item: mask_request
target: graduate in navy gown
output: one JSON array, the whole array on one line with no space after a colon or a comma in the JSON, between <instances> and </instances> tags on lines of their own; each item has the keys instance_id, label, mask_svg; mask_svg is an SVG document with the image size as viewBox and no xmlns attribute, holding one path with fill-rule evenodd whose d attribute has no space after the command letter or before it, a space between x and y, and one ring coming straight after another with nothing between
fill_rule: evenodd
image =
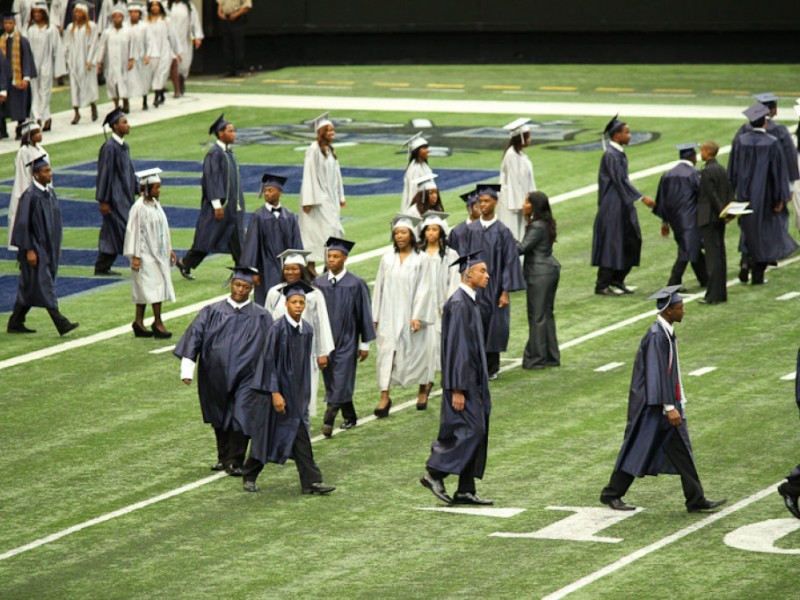
<instances>
[{"instance_id":1,"label":"graduate in navy gown","mask_svg":"<svg viewBox=\"0 0 800 600\"><path fill-rule=\"evenodd\" d=\"M138 184L128 145L123 138L130 133L130 126L124 113L119 109L115 109L104 118L103 126L108 125L113 133L102 145L98 156L97 171L96 198L103 219L99 236L97 258L95 264L95 275L103 276L120 275L120 273L110 270L117 256L123 253L129 211L135 200Z\"/></svg>"},{"instance_id":2,"label":"graduate in navy gown","mask_svg":"<svg viewBox=\"0 0 800 600\"><path fill-rule=\"evenodd\" d=\"M777 139L766 132L765 125L769 109L759 102L743 112L754 129L735 138L731 158L728 164L728 175L739 202L747 202L753 213L739 216L739 225L741 229L740 250L742 254L742 267L739 276L743 283L748 280L748 269L752 269L752 285L763 284L766 267L792 254L798 246L788 233L786 219L782 214L790 198L789 179L783 152Z\"/></svg>"},{"instance_id":3,"label":"graduate in navy gown","mask_svg":"<svg viewBox=\"0 0 800 600\"><path fill-rule=\"evenodd\" d=\"M695 167L697 160L695 143L677 145L680 160L676 166L664 173L659 183L656 199L656 204L652 212L662 219L662 236L668 237L671 226L678 249L678 256L674 264L667 285L680 285L687 265L690 262L701 287L706 287L708 280L697 217L697 207L700 184L700 174Z\"/></svg>"},{"instance_id":4,"label":"graduate in navy gown","mask_svg":"<svg viewBox=\"0 0 800 600\"><path fill-rule=\"evenodd\" d=\"M236 136L233 124L224 120L224 116L220 115L210 128L208 133L217 139L204 158L201 182L202 196L200 213L197 220L194 239L191 249L176 264L183 277L190 280L194 279L191 270L196 268L209 253L219 253L230 252L235 263L240 264L241 244L244 239L244 225L245 205L243 191L240 184L239 166L232 149Z\"/></svg>"},{"instance_id":5,"label":"graduate in navy gown","mask_svg":"<svg viewBox=\"0 0 800 600\"><path fill-rule=\"evenodd\" d=\"M251 215L242 250L242 262L257 269L259 274L256 279L255 300L259 305L264 306L268 290L282 281L282 266L279 254L288 249L303 249L297 216L285 206L281 206L280 201L283 188L287 178L265 173L262 178L262 190L266 203Z\"/></svg>"},{"instance_id":6,"label":"graduate in navy gown","mask_svg":"<svg viewBox=\"0 0 800 600\"><path fill-rule=\"evenodd\" d=\"M602 157L598 176L598 211L594 222L591 265L599 267L594 293L601 295L616 295L611 286L623 293L633 293L625 284L625 279L633 266L639 266L642 240L635 202L641 199L649 208L654 206L653 201L639 192L629 180L627 158L624 152L624 146L630 143L631 136L629 126L615 116L607 125L603 134L610 139Z\"/></svg>"},{"instance_id":7,"label":"graduate in navy gown","mask_svg":"<svg viewBox=\"0 0 800 600\"><path fill-rule=\"evenodd\" d=\"M441 359L442 363L442 399L439 431L426 464L426 473L419 482L445 503L491 505L493 501L477 496L474 478L482 479L485 471L491 403L482 322L477 300L478 292L487 288L491 278L480 252L460 256L456 263L461 273L461 284L445 305L442 318ZM446 491L443 481L448 474L459 474L458 490L452 498Z\"/></svg>"},{"instance_id":8,"label":"graduate in navy gown","mask_svg":"<svg viewBox=\"0 0 800 600\"><path fill-rule=\"evenodd\" d=\"M467 230L468 225L474 221L480 218L480 208L478 204L478 197L477 189L459 196L465 203L468 216L466 220L458 224L452 228L447 236L448 245L456 252L467 252L469 248L461 248L463 239L468 235Z\"/></svg>"},{"instance_id":9,"label":"graduate in navy gown","mask_svg":"<svg viewBox=\"0 0 800 600\"><path fill-rule=\"evenodd\" d=\"M181 359L181 379L187 385L191 384L198 361L198 393L204 421L215 429L218 459L211 469L217 471L225 470L232 475L240 475L246 452L248 438L257 436L265 421L269 397L264 391L269 373L261 369L272 319L268 311L250 300L255 270L247 267L236 267L232 277L229 297L203 308L183 335L172 354Z\"/></svg>"},{"instance_id":10,"label":"graduate in navy gown","mask_svg":"<svg viewBox=\"0 0 800 600\"><path fill-rule=\"evenodd\" d=\"M478 300L483 324L488 365L490 379L496 379L500 365L499 354L506 351L510 333L510 292L525 289L525 284L522 273L515 239L509 228L499 221L495 213L500 186L496 184L478 184L478 202L482 216L467 227L469 233L467 247L459 247L461 253L482 250L482 256L492 276L487 287L478 291Z\"/></svg>"},{"instance_id":11,"label":"graduate in navy gown","mask_svg":"<svg viewBox=\"0 0 800 600\"><path fill-rule=\"evenodd\" d=\"M706 498L696 470L686 419L685 398L680 369L677 343L674 332L674 324L681 322L685 312L682 298L677 292L680 286L675 285L663 288L648 298L656 300L657 320L648 330L640 343L634 363L628 401L627 424L621 449L608 485L602 490L600 501L615 510L631 511L636 508L624 502L623 497L636 477L655 476L662 474L680 474L687 511L692 512L708 510L724 504L726 500L713 501Z\"/></svg>"},{"instance_id":12,"label":"graduate in navy gown","mask_svg":"<svg viewBox=\"0 0 800 600\"><path fill-rule=\"evenodd\" d=\"M15 17L13 13L5 13L3 17L3 33L0 39L0 60L3 64L0 74L2 81L0 88L7 93L6 100L0 106L0 138L7 137L6 118L17 121L15 140L21 139L21 125L30 115L32 96L30 86L30 81L38 76L33 56L28 39L23 36L21 31L16 30Z\"/></svg>"},{"instance_id":13,"label":"graduate in navy gown","mask_svg":"<svg viewBox=\"0 0 800 600\"><path fill-rule=\"evenodd\" d=\"M310 361L313 333L312 326L301 317L305 306L305 297L313 288L303 281L298 281L283 288L286 305L286 315L276 320L270 329L266 347L262 349L263 360L260 370L269 374L262 391L270 393L272 397L264 427L259 427L259 434L252 439L250 455L243 469L244 491L257 492L256 479L266 462L284 464L290 458L294 460L301 480L301 491L305 494L325 494L335 490L335 486L323 484L322 475L314 460L308 426L305 420L309 408L311 384L310 379Z\"/></svg>"},{"instance_id":14,"label":"graduate in navy gown","mask_svg":"<svg viewBox=\"0 0 800 600\"><path fill-rule=\"evenodd\" d=\"M42 155L27 165L33 171L33 182L20 198L10 242L18 248L18 259L20 270L19 288L12 314L9 319L7 329L8 333L36 333L25 326L25 319L32 306L45 307L61 336L78 327L78 323L72 323L59 312L55 286L62 239L62 223L58 200L51 186L52 172L46 155Z\"/></svg>"},{"instance_id":15,"label":"graduate in navy gown","mask_svg":"<svg viewBox=\"0 0 800 600\"><path fill-rule=\"evenodd\" d=\"M787 510L795 517L800 519L800 508L798 505L798 497L800 497L800 465L797 465L787 477L787 481L782 483L778 488L778 492L782 497ZM800 349L797 356L796 380L795 389L795 399L799 409L800 407Z\"/></svg>"},{"instance_id":16,"label":"graduate in navy gown","mask_svg":"<svg viewBox=\"0 0 800 600\"><path fill-rule=\"evenodd\" d=\"M344 431L357 425L357 416L353 403L353 398L357 365L368 357L370 342L376 338L372 315L369 288L363 280L345 268L346 259L356 243L332 237L326 241L326 272L315 279L314 284L324 296L336 348L329 353L327 367L322 371L326 390L325 401L327 406L323 421L323 435L331 437L336 416L341 408L344 421L339 427Z\"/></svg>"}]
</instances>

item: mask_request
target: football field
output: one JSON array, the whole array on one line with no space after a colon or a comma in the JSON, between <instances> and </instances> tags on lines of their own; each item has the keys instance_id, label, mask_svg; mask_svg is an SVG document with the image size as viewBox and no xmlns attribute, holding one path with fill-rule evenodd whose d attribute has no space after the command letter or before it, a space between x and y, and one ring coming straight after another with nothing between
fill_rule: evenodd
<instances>
[{"instance_id":1,"label":"football field","mask_svg":"<svg viewBox=\"0 0 800 600\"><path fill-rule=\"evenodd\" d=\"M446 508L418 483L439 424L438 381L427 412L415 411L416 388L392 388L393 413L379 422L371 414L379 399L373 354L359 369L354 399L360 426L322 440L320 415L311 419L315 458L334 493L327 497L301 496L295 467L268 465L259 479L261 494L243 494L240 480L208 471L216 456L213 431L202 423L195 386L184 386L171 348L203 304L223 297L229 256L208 257L190 282L173 270L177 301L163 306L173 340L135 339L126 260L116 264L126 277L111 280L92 277L100 219L94 199L95 159L103 138L96 123L69 128L69 115L56 116L54 133L43 141L50 153L65 226L59 289L61 311L81 328L60 339L43 309L32 309L27 322L36 335L8 335L4 326L16 292L17 270L12 253L0 249L0 472L0 598L674 598L681 599L796 598L800 521L790 518L774 488L800 459L800 430L794 397L800 289L800 253L769 270L765 287L738 283L737 224L727 227L729 302L723 305L701 306L702 291L687 268L686 317L676 328L691 436L699 473L709 498L729 500L718 514L687 514L678 476L637 479L625 499L641 510L624 514L607 509L597 500L614 464L624 430L631 368L640 339L655 317L648 295L665 284L676 255L675 241L660 237L660 220L639 204L643 263L627 277L635 295L596 297L590 255L602 127L618 111L630 124L634 140L626 151L635 186L654 198L660 175L677 160L676 144L717 140L722 165L751 93L773 91L781 95L778 118L794 132L797 66L500 67L292 68L236 80L190 79L188 95L157 110L131 113L130 151L136 166L164 168L162 196L178 255L190 247L200 201L199 179L208 128L221 111L238 128L237 146L248 212L259 207L259 177L266 172L289 177L282 203L297 212L304 149L314 137L306 122L330 107L348 199L342 218L347 238L357 242L347 267L370 283L389 244L389 220L397 211L406 157L401 141L424 130L451 226L467 216L458 196L480 182L496 181L507 136L501 126L522 115L533 118L531 158L538 188L550 196L559 231L554 253L563 266L555 310L562 355L561 368L523 372L519 359L528 336L524 292L511 294L512 334L500 377L491 386L493 404L487 470L478 492L496 503L491 509ZM6 218L16 144L0 143L0 238L7 239Z\"/></svg>"}]
</instances>

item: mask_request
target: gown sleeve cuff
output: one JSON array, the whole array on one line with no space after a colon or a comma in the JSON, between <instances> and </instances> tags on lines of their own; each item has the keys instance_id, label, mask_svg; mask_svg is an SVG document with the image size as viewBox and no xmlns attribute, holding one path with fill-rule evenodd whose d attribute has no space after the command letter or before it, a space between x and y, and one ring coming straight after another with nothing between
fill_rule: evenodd
<instances>
[{"instance_id":1,"label":"gown sleeve cuff","mask_svg":"<svg viewBox=\"0 0 800 600\"><path fill-rule=\"evenodd\" d=\"M674 410L675 410L675 406L671 404L664 404L663 407L664 414L666 414L671 411Z\"/></svg>"},{"instance_id":2,"label":"gown sleeve cuff","mask_svg":"<svg viewBox=\"0 0 800 600\"><path fill-rule=\"evenodd\" d=\"M181 360L181 380L187 379L192 380L194 376L195 366L196 362L184 356Z\"/></svg>"},{"instance_id":3,"label":"gown sleeve cuff","mask_svg":"<svg viewBox=\"0 0 800 600\"><path fill-rule=\"evenodd\" d=\"M359 345L359 350L362 351L368 352L370 348L370 343L368 342L361 342Z\"/></svg>"},{"instance_id":4,"label":"gown sleeve cuff","mask_svg":"<svg viewBox=\"0 0 800 600\"><path fill-rule=\"evenodd\" d=\"M217 199L213 199L215 200L211 200L212 207L216 210L217 209L221 209L222 207L221 200Z\"/></svg>"}]
</instances>

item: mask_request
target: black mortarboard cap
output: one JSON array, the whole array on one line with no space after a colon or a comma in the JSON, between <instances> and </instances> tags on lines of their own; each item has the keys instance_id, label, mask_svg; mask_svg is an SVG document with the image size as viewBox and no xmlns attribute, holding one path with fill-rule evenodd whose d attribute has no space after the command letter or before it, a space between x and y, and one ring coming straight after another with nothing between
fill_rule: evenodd
<instances>
[{"instance_id":1,"label":"black mortarboard cap","mask_svg":"<svg viewBox=\"0 0 800 600\"><path fill-rule=\"evenodd\" d=\"M224 112L216 119L209 129L209 135L216 135L229 124L224 118Z\"/></svg>"},{"instance_id":2,"label":"black mortarboard cap","mask_svg":"<svg viewBox=\"0 0 800 600\"><path fill-rule=\"evenodd\" d=\"M777 106L778 96L773 93L761 93L753 95L753 98L762 104L770 108Z\"/></svg>"},{"instance_id":3,"label":"black mortarboard cap","mask_svg":"<svg viewBox=\"0 0 800 600\"><path fill-rule=\"evenodd\" d=\"M277 188L283 191L283 185L287 182L287 177L283 177L275 175L264 173L261 180L264 188L268 186Z\"/></svg>"},{"instance_id":4,"label":"black mortarboard cap","mask_svg":"<svg viewBox=\"0 0 800 600\"><path fill-rule=\"evenodd\" d=\"M459 272L463 272L469 267L485 261L481 257L481 251L477 250L460 256L457 260L450 264L450 266L454 266L458 265L459 269Z\"/></svg>"},{"instance_id":5,"label":"black mortarboard cap","mask_svg":"<svg viewBox=\"0 0 800 600\"><path fill-rule=\"evenodd\" d=\"M696 154L697 143L692 142L690 143L680 144L675 146L678 151L681 159L686 159L690 158Z\"/></svg>"},{"instance_id":6,"label":"black mortarboard cap","mask_svg":"<svg viewBox=\"0 0 800 600\"><path fill-rule=\"evenodd\" d=\"M647 298L649 300L656 300L656 306L659 312L661 312L667 308L683 300L681 296L677 293L682 286L680 284L676 285L666 286L657 291Z\"/></svg>"},{"instance_id":7,"label":"black mortarboard cap","mask_svg":"<svg viewBox=\"0 0 800 600\"><path fill-rule=\"evenodd\" d=\"M617 131L627 123L618 119L619 113L609 121L604 130L605 134L610 137Z\"/></svg>"},{"instance_id":8,"label":"black mortarboard cap","mask_svg":"<svg viewBox=\"0 0 800 600\"><path fill-rule=\"evenodd\" d=\"M287 284L281 291L287 299L291 296L296 295L300 295L305 296L309 293L315 289L303 280L299 280L291 284Z\"/></svg>"},{"instance_id":9,"label":"black mortarboard cap","mask_svg":"<svg viewBox=\"0 0 800 600\"><path fill-rule=\"evenodd\" d=\"M465 203L469 209L477 202L478 198L477 190L473 190L459 196Z\"/></svg>"},{"instance_id":10,"label":"black mortarboard cap","mask_svg":"<svg viewBox=\"0 0 800 600\"><path fill-rule=\"evenodd\" d=\"M334 237L329 237L325 244L327 250L337 250L343 252L346 256L351 252L356 242L349 241Z\"/></svg>"},{"instance_id":11,"label":"black mortarboard cap","mask_svg":"<svg viewBox=\"0 0 800 600\"><path fill-rule=\"evenodd\" d=\"M34 171L45 165L50 165L47 154L41 154L25 165L27 167L31 167Z\"/></svg>"},{"instance_id":12,"label":"black mortarboard cap","mask_svg":"<svg viewBox=\"0 0 800 600\"><path fill-rule=\"evenodd\" d=\"M752 125L754 123L759 123L762 119L768 115L770 111L765 105L759 102L751 106L743 112Z\"/></svg>"},{"instance_id":13,"label":"black mortarboard cap","mask_svg":"<svg viewBox=\"0 0 800 600\"><path fill-rule=\"evenodd\" d=\"M481 183L476 186L476 190L477 196L485 195L489 195L497 199L501 188L501 184L485 183Z\"/></svg>"},{"instance_id":14,"label":"black mortarboard cap","mask_svg":"<svg viewBox=\"0 0 800 600\"><path fill-rule=\"evenodd\" d=\"M111 127L121 119L125 114L121 108L116 108L107 114L103 122L103 127L107 126Z\"/></svg>"},{"instance_id":15,"label":"black mortarboard cap","mask_svg":"<svg viewBox=\"0 0 800 600\"><path fill-rule=\"evenodd\" d=\"M254 283L254 276L258 274L258 270L252 267L238 265L234 267L226 267L232 271L231 280L236 279L242 280L250 283Z\"/></svg>"}]
</instances>

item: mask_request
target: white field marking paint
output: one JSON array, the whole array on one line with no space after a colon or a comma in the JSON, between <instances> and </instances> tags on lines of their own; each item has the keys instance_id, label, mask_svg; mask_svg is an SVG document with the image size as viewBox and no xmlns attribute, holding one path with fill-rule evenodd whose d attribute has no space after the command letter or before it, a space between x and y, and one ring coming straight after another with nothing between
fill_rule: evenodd
<instances>
[{"instance_id":1,"label":"white field marking paint","mask_svg":"<svg viewBox=\"0 0 800 600\"><path fill-rule=\"evenodd\" d=\"M688 373L689 376L701 376L712 372L718 369L716 367L708 366L710 367L704 367Z\"/></svg>"},{"instance_id":2,"label":"white field marking paint","mask_svg":"<svg viewBox=\"0 0 800 600\"><path fill-rule=\"evenodd\" d=\"M76 339L53 346L0 361L0 370L58 354L72 349L79 348L132 332L129 324L127 324L85 337ZM166 321L172 319L182 317L199 311L206 305L225 299L228 295L222 295L177 309L162 314L162 320ZM348 261L353 265L379 256L391 250L390 245L354 256ZM154 318L148 317L145 321L146 326L152 324ZM164 353L169 350L158 349ZM156 354L160 351L153 351L152 354Z\"/></svg>"},{"instance_id":3,"label":"white field marking paint","mask_svg":"<svg viewBox=\"0 0 800 600\"><path fill-rule=\"evenodd\" d=\"M792 381L796 380L796 371L793 371L781 377L780 379L786 381Z\"/></svg>"},{"instance_id":4,"label":"white field marking paint","mask_svg":"<svg viewBox=\"0 0 800 600\"><path fill-rule=\"evenodd\" d=\"M486 507L482 508L476 507L462 507L458 508L450 507L421 507L414 510L429 511L476 516L492 517L497 518L511 518L527 510L522 508L500 508Z\"/></svg>"},{"instance_id":5,"label":"white field marking paint","mask_svg":"<svg viewBox=\"0 0 800 600\"><path fill-rule=\"evenodd\" d=\"M143 501L106 514L52 534L6 552L0 555L0 561L7 559L27 551L57 540L66 536L97 524L105 522L115 518L184 493L202 486L206 484L228 476L226 473L218 473Z\"/></svg>"},{"instance_id":6,"label":"white field marking paint","mask_svg":"<svg viewBox=\"0 0 800 600\"><path fill-rule=\"evenodd\" d=\"M544 539L589 542L620 543L623 539L595 535L597 533L622 521L644 510L638 507L635 511L616 511L602 507L570 507L548 506L547 510L567 511L576 513L548 526L536 531L527 533L496 532L489 535L493 537L535 539Z\"/></svg>"},{"instance_id":7,"label":"white field marking paint","mask_svg":"<svg viewBox=\"0 0 800 600\"><path fill-rule=\"evenodd\" d=\"M169 345L171 346L167 346L153 350L149 351L149 354L151 354L155 355L164 353L172 351L176 346L177 345Z\"/></svg>"},{"instance_id":8,"label":"white field marking paint","mask_svg":"<svg viewBox=\"0 0 800 600\"><path fill-rule=\"evenodd\" d=\"M606 372L615 369L624 365L624 362L610 362L593 370L596 372Z\"/></svg>"},{"instance_id":9,"label":"white field marking paint","mask_svg":"<svg viewBox=\"0 0 800 600\"><path fill-rule=\"evenodd\" d=\"M631 564L637 560L665 547L730 515L774 493L776 486L782 482L776 482L768 487L718 512L709 515L703 519L619 559L612 563L548 595L544 596L542 600L558 600L595 582Z\"/></svg>"},{"instance_id":10,"label":"white field marking paint","mask_svg":"<svg viewBox=\"0 0 800 600\"><path fill-rule=\"evenodd\" d=\"M759 522L740 527L726 535L723 540L725 544L738 549L749 551L776 554L800 554L800 548L785 549L776 547L774 542L800 529L800 520L793 519L774 519Z\"/></svg>"},{"instance_id":11,"label":"white field marking paint","mask_svg":"<svg viewBox=\"0 0 800 600\"><path fill-rule=\"evenodd\" d=\"M778 301L783 301L792 299L797 297L800 296L800 292L794 291L793 292L789 292L780 296L775 299Z\"/></svg>"}]
</instances>

